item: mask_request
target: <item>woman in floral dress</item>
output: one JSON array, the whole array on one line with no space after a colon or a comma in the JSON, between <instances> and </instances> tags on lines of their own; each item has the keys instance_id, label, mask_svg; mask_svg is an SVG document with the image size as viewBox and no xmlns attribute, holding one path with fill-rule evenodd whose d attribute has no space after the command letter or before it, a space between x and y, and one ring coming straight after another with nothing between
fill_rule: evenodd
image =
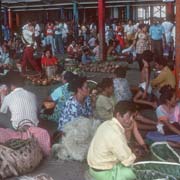
<instances>
[{"instance_id":1,"label":"woman in floral dress","mask_svg":"<svg viewBox=\"0 0 180 180\"><path fill-rule=\"evenodd\" d=\"M136 33L135 37L134 44L136 47L136 60L138 61L140 70L142 70L143 65L142 60L142 55L145 50L150 50L150 41L147 29L147 25L143 24L139 26L140 30L140 31Z\"/></svg>"}]
</instances>

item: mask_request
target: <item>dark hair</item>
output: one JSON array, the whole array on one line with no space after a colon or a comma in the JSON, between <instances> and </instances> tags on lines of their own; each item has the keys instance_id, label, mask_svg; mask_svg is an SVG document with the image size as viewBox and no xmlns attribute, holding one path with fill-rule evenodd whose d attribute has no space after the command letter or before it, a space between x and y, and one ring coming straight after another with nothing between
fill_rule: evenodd
<instances>
[{"instance_id":1,"label":"dark hair","mask_svg":"<svg viewBox=\"0 0 180 180\"><path fill-rule=\"evenodd\" d=\"M114 74L117 76L115 77L124 78L126 77L127 67L125 67L119 66L121 67L117 67L114 72Z\"/></svg>"},{"instance_id":2,"label":"dark hair","mask_svg":"<svg viewBox=\"0 0 180 180\"><path fill-rule=\"evenodd\" d=\"M6 79L6 84L7 82L8 86L13 85L17 87L23 87L24 85L24 79L19 72L11 71L7 74Z\"/></svg>"},{"instance_id":3,"label":"dark hair","mask_svg":"<svg viewBox=\"0 0 180 180\"><path fill-rule=\"evenodd\" d=\"M76 77L71 81L70 82L68 87L69 91L71 91L75 93L77 93L78 89L83 87L84 83L88 80L87 79L86 77L82 77L78 76Z\"/></svg>"},{"instance_id":4,"label":"dark hair","mask_svg":"<svg viewBox=\"0 0 180 180\"><path fill-rule=\"evenodd\" d=\"M147 25L145 24L139 24L138 28L140 29L144 29L142 28L147 27Z\"/></svg>"},{"instance_id":5,"label":"dark hair","mask_svg":"<svg viewBox=\"0 0 180 180\"><path fill-rule=\"evenodd\" d=\"M50 56L52 56L52 51L51 46L47 45L44 51L44 56L46 52L49 51L50 52Z\"/></svg>"},{"instance_id":6,"label":"dark hair","mask_svg":"<svg viewBox=\"0 0 180 180\"><path fill-rule=\"evenodd\" d=\"M131 102L127 101L119 101L116 105L114 111L114 118L118 112L119 113L122 115L122 116L128 112L135 112L137 109L135 104Z\"/></svg>"},{"instance_id":7,"label":"dark hair","mask_svg":"<svg viewBox=\"0 0 180 180\"><path fill-rule=\"evenodd\" d=\"M66 73L65 71L64 78L67 82L73 81L74 77L74 75L71 71L67 71Z\"/></svg>"},{"instance_id":8,"label":"dark hair","mask_svg":"<svg viewBox=\"0 0 180 180\"><path fill-rule=\"evenodd\" d=\"M160 65L165 66L167 65L167 60L162 56L156 56L155 58L155 62Z\"/></svg>"},{"instance_id":9,"label":"dark hair","mask_svg":"<svg viewBox=\"0 0 180 180\"><path fill-rule=\"evenodd\" d=\"M153 61L153 57L154 57L152 52L149 50L145 50L142 55L142 59L146 61L148 63L152 62Z\"/></svg>"},{"instance_id":10,"label":"dark hair","mask_svg":"<svg viewBox=\"0 0 180 180\"><path fill-rule=\"evenodd\" d=\"M111 78L103 78L103 79L100 84L101 85L99 85L102 90L104 90L104 89L109 87L112 86L113 86L113 82Z\"/></svg>"},{"instance_id":11,"label":"dark hair","mask_svg":"<svg viewBox=\"0 0 180 180\"><path fill-rule=\"evenodd\" d=\"M166 100L172 100L170 99L174 96L175 92L175 89L173 88L169 85L167 85L163 86L160 90L161 95L160 96L160 104L164 104L168 101Z\"/></svg>"}]
</instances>

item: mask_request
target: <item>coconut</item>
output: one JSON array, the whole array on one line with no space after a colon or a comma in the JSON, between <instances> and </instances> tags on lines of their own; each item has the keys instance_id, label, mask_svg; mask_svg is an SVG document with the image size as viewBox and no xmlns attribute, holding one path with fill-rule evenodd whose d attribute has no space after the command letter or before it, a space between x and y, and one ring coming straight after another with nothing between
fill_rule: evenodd
<instances>
[{"instance_id":1,"label":"coconut","mask_svg":"<svg viewBox=\"0 0 180 180\"><path fill-rule=\"evenodd\" d=\"M45 80L42 80L42 85L47 85L48 83L47 79L43 79Z\"/></svg>"}]
</instances>

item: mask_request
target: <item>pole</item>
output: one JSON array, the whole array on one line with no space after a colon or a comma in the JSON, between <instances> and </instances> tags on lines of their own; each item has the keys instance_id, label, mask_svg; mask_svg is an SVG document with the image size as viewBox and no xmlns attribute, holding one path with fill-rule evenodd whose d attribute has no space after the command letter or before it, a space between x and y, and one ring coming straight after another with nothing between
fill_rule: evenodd
<instances>
[{"instance_id":1,"label":"pole","mask_svg":"<svg viewBox=\"0 0 180 180\"><path fill-rule=\"evenodd\" d=\"M0 1L0 44L1 44L3 40L2 27L2 18L1 5L1 0Z\"/></svg>"},{"instance_id":2,"label":"pole","mask_svg":"<svg viewBox=\"0 0 180 180\"><path fill-rule=\"evenodd\" d=\"M74 36L77 41L78 38L78 26L79 22L78 11L78 6L77 1L74 1L73 4L73 13L74 27Z\"/></svg>"},{"instance_id":3,"label":"pole","mask_svg":"<svg viewBox=\"0 0 180 180\"><path fill-rule=\"evenodd\" d=\"M169 16L174 17L174 6L173 2L167 2L166 5L166 15ZM177 1L178 3L178 0Z\"/></svg>"},{"instance_id":4,"label":"pole","mask_svg":"<svg viewBox=\"0 0 180 180\"><path fill-rule=\"evenodd\" d=\"M105 0L98 0L98 14L99 20L98 18L99 30L99 39L100 55L100 59L102 60L106 60L105 44Z\"/></svg>"},{"instance_id":5,"label":"pole","mask_svg":"<svg viewBox=\"0 0 180 180\"><path fill-rule=\"evenodd\" d=\"M12 22L12 13L11 9L8 9L8 24L11 31L12 29L12 25L13 27Z\"/></svg>"},{"instance_id":6,"label":"pole","mask_svg":"<svg viewBox=\"0 0 180 180\"><path fill-rule=\"evenodd\" d=\"M16 12L16 27L19 27L20 25L20 17L18 12Z\"/></svg>"},{"instance_id":7,"label":"pole","mask_svg":"<svg viewBox=\"0 0 180 180\"><path fill-rule=\"evenodd\" d=\"M64 21L65 19L64 7L62 5L60 8L60 19Z\"/></svg>"},{"instance_id":8,"label":"pole","mask_svg":"<svg viewBox=\"0 0 180 180\"><path fill-rule=\"evenodd\" d=\"M126 18L127 20L130 19L130 5L128 3L126 6Z\"/></svg>"},{"instance_id":9,"label":"pole","mask_svg":"<svg viewBox=\"0 0 180 180\"><path fill-rule=\"evenodd\" d=\"M180 0L177 0L176 3L176 48L175 46L176 54L176 76L177 84L176 88L177 96L180 97Z\"/></svg>"}]
</instances>

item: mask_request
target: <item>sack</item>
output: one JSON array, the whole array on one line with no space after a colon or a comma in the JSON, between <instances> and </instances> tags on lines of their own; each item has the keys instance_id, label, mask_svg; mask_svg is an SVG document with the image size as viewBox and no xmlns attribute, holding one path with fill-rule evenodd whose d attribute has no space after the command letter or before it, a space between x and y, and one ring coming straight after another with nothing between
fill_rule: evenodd
<instances>
[{"instance_id":1,"label":"sack","mask_svg":"<svg viewBox=\"0 0 180 180\"><path fill-rule=\"evenodd\" d=\"M3 179L9 177L14 176L18 176L23 174L28 173L35 169L39 164L43 157L43 154L41 149L38 143L34 137L30 134L28 130L25 132L29 133L29 138L25 140L21 139L13 139L9 140L2 145L0 145L0 157L1 161L0 172L0 179L3 178Z\"/></svg>"}]
</instances>

